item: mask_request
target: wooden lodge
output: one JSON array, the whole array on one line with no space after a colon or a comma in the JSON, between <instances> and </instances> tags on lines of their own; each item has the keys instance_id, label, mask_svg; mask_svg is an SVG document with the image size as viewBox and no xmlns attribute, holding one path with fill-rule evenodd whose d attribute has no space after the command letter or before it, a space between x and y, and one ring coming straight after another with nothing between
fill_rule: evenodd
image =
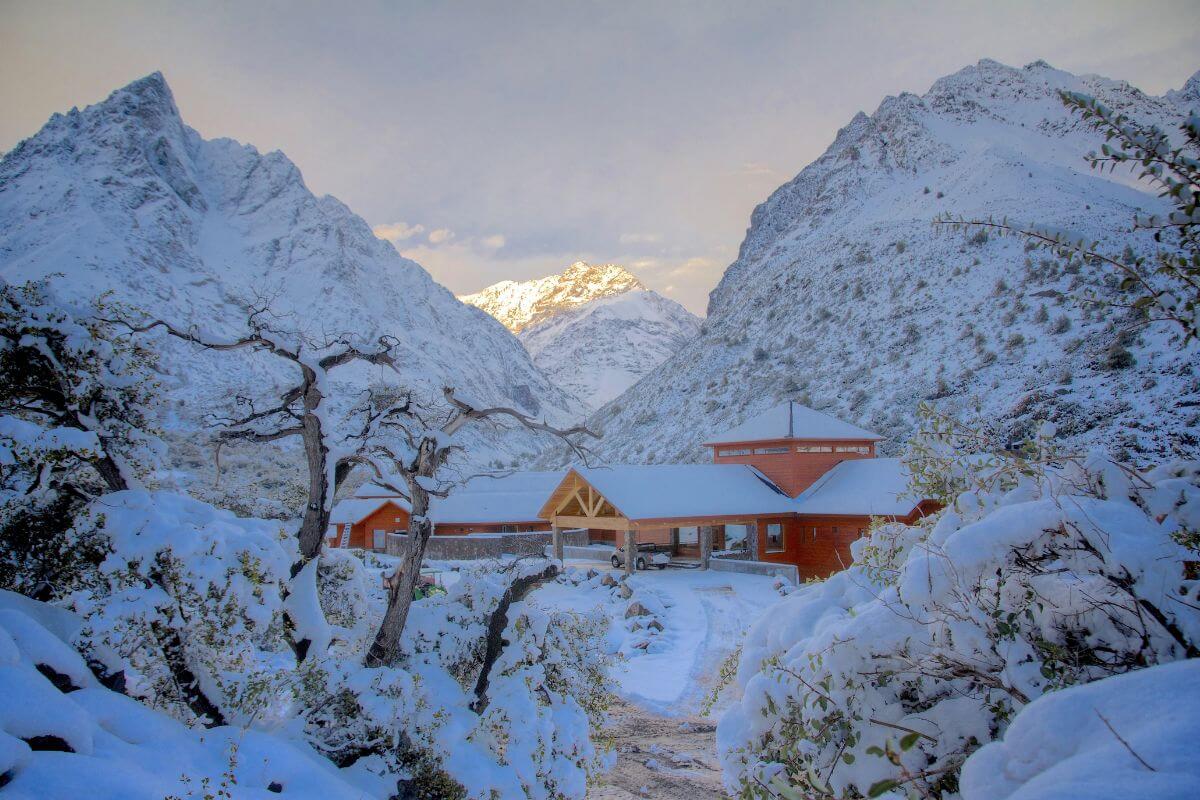
<instances>
[{"instance_id":1,"label":"wooden lodge","mask_svg":"<svg viewBox=\"0 0 1200 800\"><path fill-rule=\"evenodd\" d=\"M679 559L695 559L705 566L714 555L797 566L800 578L823 577L850 565L850 544L865 534L873 517L909 523L936 509L932 502L910 495L908 476L899 459L877 457L879 435L796 403L785 403L758 415L706 443L712 451L712 463L578 467L556 472L520 472L476 477L450 496L433 504L434 535L467 535L552 530L556 555L562 555L562 530L586 530L590 543L632 549L649 543ZM387 533L401 531L408 525L406 502L369 485L335 507L334 521L346 532L330 539L330 544L381 549ZM626 570L632 570L633 559L626 559Z\"/></svg>"}]
</instances>

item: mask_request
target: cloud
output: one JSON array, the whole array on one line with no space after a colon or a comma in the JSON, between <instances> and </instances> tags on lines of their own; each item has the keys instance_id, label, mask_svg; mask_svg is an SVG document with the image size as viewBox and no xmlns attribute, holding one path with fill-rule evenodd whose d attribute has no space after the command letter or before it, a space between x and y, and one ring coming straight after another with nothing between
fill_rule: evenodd
<instances>
[{"instance_id":1,"label":"cloud","mask_svg":"<svg viewBox=\"0 0 1200 800\"><path fill-rule=\"evenodd\" d=\"M437 245L443 244L450 241L455 235L453 231L447 228L440 228L430 231L427 238L430 244Z\"/></svg>"},{"instance_id":2,"label":"cloud","mask_svg":"<svg viewBox=\"0 0 1200 800\"><path fill-rule=\"evenodd\" d=\"M411 225L400 221L375 226L372 230L375 236L395 243L407 240L425 231L425 227L421 224Z\"/></svg>"},{"instance_id":3,"label":"cloud","mask_svg":"<svg viewBox=\"0 0 1200 800\"><path fill-rule=\"evenodd\" d=\"M744 162L740 170L740 174L753 176L766 175L774 175L776 171L767 164L763 162Z\"/></svg>"},{"instance_id":4,"label":"cloud","mask_svg":"<svg viewBox=\"0 0 1200 800\"><path fill-rule=\"evenodd\" d=\"M491 250L498 250L504 247L506 243L506 236L499 234L495 234L482 238L480 241L483 246L484 247Z\"/></svg>"},{"instance_id":5,"label":"cloud","mask_svg":"<svg viewBox=\"0 0 1200 800\"><path fill-rule=\"evenodd\" d=\"M662 242L663 236L659 233L624 233L619 236L619 243L624 244L649 244Z\"/></svg>"}]
</instances>

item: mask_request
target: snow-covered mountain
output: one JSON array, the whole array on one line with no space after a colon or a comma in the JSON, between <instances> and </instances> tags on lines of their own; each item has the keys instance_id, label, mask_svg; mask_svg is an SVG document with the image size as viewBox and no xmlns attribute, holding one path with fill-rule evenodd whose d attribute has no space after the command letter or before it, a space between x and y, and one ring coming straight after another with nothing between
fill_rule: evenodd
<instances>
[{"instance_id":1,"label":"snow-covered mountain","mask_svg":"<svg viewBox=\"0 0 1200 800\"><path fill-rule=\"evenodd\" d=\"M1026 433L1037 420L1051 419L1066 442L1076 446L1101 445L1137 461L1153 461L1174 453L1200 455L1200 379L1196 377L1197 349L1182 350L1169 327L1140 327L1120 311L1075 301L1089 288L1111 297L1115 282L1096 266L1062 263L1045 251L1028 249L1022 240L934 229L930 222L941 213L1047 224L1082 232L1118 254L1131 240L1138 251L1154 248L1149 238L1129 236L1134 211L1164 205L1126 171L1092 172L1082 157L1099 146L1098 136L1059 102L1057 89L1084 91L1138 119L1175 131L1185 109L1200 109L1200 72L1179 91L1151 98L1125 82L1068 74L1039 61L1020 69L986 60L937 81L926 94L888 97L871 116L860 112L838 135L827 151L755 210L740 253L712 294L702 333L590 421L605 434L598 454L616 462L702 459L704 437L788 397L889 435L894 452L912 430L917 403L927 399L954 413L977 407L1015 436Z\"/></svg>"},{"instance_id":2,"label":"snow-covered mountain","mask_svg":"<svg viewBox=\"0 0 1200 800\"><path fill-rule=\"evenodd\" d=\"M501 281L476 293L458 297L464 302L478 307L497 319L514 333L519 333L526 328L565 311L599 299L646 288L636 277L617 264L592 265L579 260L560 273L527 281Z\"/></svg>"},{"instance_id":3,"label":"snow-covered mountain","mask_svg":"<svg viewBox=\"0 0 1200 800\"><path fill-rule=\"evenodd\" d=\"M459 301L417 264L374 236L366 222L333 197L315 197L304 184L299 169L280 152L265 153L228 139L205 140L183 123L163 76L155 73L115 92L102 103L54 117L38 132L0 160L0 277L11 283L61 273L54 286L66 296L84 300L108 292L155 315L225 335L244 330L243 303L267 297L280 325L320 337L347 332L371 341L384 333L396 338L401 379L380 368L351 365L332 376L349 400L374 380L434 391L444 384L460 387L463 395L517 407L559 423L578 418L578 407L537 369L517 339L491 317ZM257 387L269 396L271 387L292 376L288 365L266 356L203 353L176 342L165 342L164 370L177 417L170 425L186 429L227 398ZM492 435L475 450L506 457L540 446L524 432Z\"/></svg>"},{"instance_id":4,"label":"snow-covered mountain","mask_svg":"<svg viewBox=\"0 0 1200 800\"><path fill-rule=\"evenodd\" d=\"M588 411L593 411L619 395L668 358L699 331L700 320L677 303L649 290L635 289L621 294L601 298L565 311L524 329L518 337L533 357L536 364L561 387L575 396Z\"/></svg>"},{"instance_id":5,"label":"snow-covered mountain","mask_svg":"<svg viewBox=\"0 0 1200 800\"><path fill-rule=\"evenodd\" d=\"M664 361L699 331L700 320L680 305L648 289L635 276L616 264L594 266L578 261L559 274L523 282L505 281L459 299L484 309L516 333L537 364L558 386L572 394L589 413L616 397Z\"/></svg>"}]
</instances>

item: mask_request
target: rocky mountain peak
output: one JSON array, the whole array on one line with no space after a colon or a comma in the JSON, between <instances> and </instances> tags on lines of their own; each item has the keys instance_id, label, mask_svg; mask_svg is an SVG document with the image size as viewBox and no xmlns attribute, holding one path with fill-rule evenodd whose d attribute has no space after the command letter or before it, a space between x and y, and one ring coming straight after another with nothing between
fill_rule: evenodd
<instances>
[{"instance_id":1,"label":"rocky mountain peak","mask_svg":"<svg viewBox=\"0 0 1200 800\"><path fill-rule=\"evenodd\" d=\"M544 321L554 315L599 299L648 288L638 278L618 264L593 265L583 261L576 261L560 273L523 282L503 281L473 294L459 297L462 301L478 307L494 317L515 333Z\"/></svg>"}]
</instances>

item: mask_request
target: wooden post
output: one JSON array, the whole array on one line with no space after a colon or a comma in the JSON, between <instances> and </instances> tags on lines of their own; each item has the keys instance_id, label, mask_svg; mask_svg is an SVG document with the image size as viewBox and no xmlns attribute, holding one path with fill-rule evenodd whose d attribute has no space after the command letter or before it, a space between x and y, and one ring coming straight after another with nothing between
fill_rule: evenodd
<instances>
[{"instance_id":1,"label":"wooden post","mask_svg":"<svg viewBox=\"0 0 1200 800\"><path fill-rule=\"evenodd\" d=\"M552 535L553 555L554 559L562 562L564 557L564 548L562 532L561 528L556 525L552 527Z\"/></svg>"},{"instance_id":2,"label":"wooden post","mask_svg":"<svg viewBox=\"0 0 1200 800\"><path fill-rule=\"evenodd\" d=\"M624 534L624 549L625 553L624 570L626 576L630 576L634 573L635 567L635 560L638 556L636 547L635 534L633 530L626 530Z\"/></svg>"},{"instance_id":3,"label":"wooden post","mask_svg":"<svg viewBox=\"0 0 1200 800\"><path fill-rule=\"evenodd\" d=\"M747 535L747 549L751 560L760 560L761 556L759 548L759 528L758 521L755 520L748 524Z\"/></svg>"},{"instance_id":4,"label":"wooden post","mask_svg":"<svg viewBox=\"0 0 1200 800\"><path fill-rule=\"evenodd\" d=\"M700 562L700 567L703 571L708 569L712 551L714 527L710 526L701 526L699 530Z\"/></svg>"}]
</instances>

